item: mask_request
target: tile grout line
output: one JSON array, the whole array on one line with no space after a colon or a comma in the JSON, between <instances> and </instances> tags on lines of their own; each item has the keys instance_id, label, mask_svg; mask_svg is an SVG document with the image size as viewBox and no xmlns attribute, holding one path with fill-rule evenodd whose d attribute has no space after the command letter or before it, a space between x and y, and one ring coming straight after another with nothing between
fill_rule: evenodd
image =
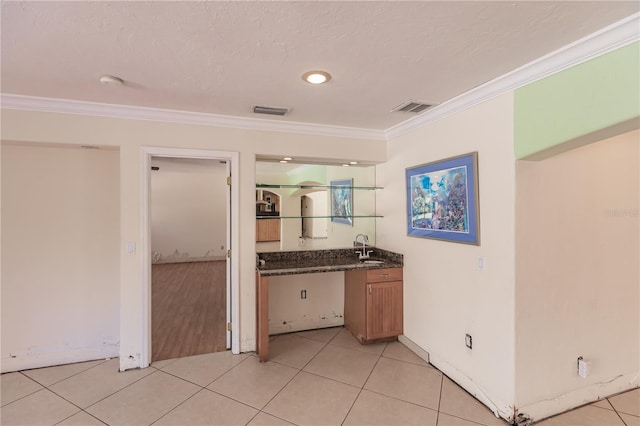
<instances>
[{"instance_id":1,"label":"tile grout line","mask_svg":"<svg viewBox=\"0 0 640 426\"><path fill-rule=\"evenodd\" d=\"M609 399L610 398L606 398L609 404L613 409L616 414L621 421L623 425L628 426L626 421L623 419L621 415Z\"/></svg>"},{"instance_id":2,"label":"tile grout line","mask_svg":"<svg viewBox=\"0 0 640 426\"><path fill-rule=\"evenodd\" d=\"M442 373L441 378L440 388L439 397L437 410L436 419L436 426L438 425L439 421L440 413L440 409L442 397L442 393L444 380L444 376Z\"/></svg>"},{"instance_id":3,"label":"tile grout line","mask_svg":"<svg viewBox=\"0 0 640 426\"><path fill-rule=\"evenodd\" d=\"M23 370L19 371L20 373L44 387L47 388L75 376L90 370L97 367L102 364L112 359L117 359L115 358L110 358L106 359L100 359L101 362L93 366L87 368L55 382L48 385L43 385L45 384L39 382L35 379L31 377L24 373L26 371L30 371L47 368L53 368L65 365L76 364L74 363L57 365L57 366L44 367L33 369ZM82 361L85 362L93 362L99 360L90 360L88 361Z\"/></svg>"},{"instance_id":4,"label":"tile grout line","mask_svg":"<svg viewBox=\"0 0 640 426\"><path fill-rule=\"evenodd\" d=\"M138 382L143 379L151 376L152 375L158 373L155 371L138 379L131 383L115 391L104 397L84 408L80 407L76 404L70 401L69 402L77 406L82 410L90 414L87 410L97 404L106 399L127 388ZM67 399L51 390L51 391L57 395L61 398L68 401ZM117 373L125 373L120 371Z\"/></svg>"},{"instance_id":5,"label":"tile grout line","mask_svg":"<svg viewBox=\"0 0 640 426\"><path fill-rule=\"evenodd\" d=\"M234 365L205 386L192 382L186 379L160 369L157 370L162 372L173 377L194 385L200 387L200 389L178 404L153 422L150 424L154 424L181 406L201 392L204 391L208 391L215 394L220 396L234 401L244 405L251 408L256 409L249 405L230 397L226 395L221 394L208 388L210 385L234 369L248 360L253 356L249 355L242 360Z\"/></svg>"},{"instance_id":6,"label":"tile grout line","mask_svg":"<svg viewBox=\"0 0 640 426\"><path fill-rule=\"evenodd\" d=\"M15 373L17 373L21 374L21 375L37 384L37 385L41 386L41 388L34 391L5 404L4 405L0 405L0 409L8 406L29 396L33 395L38 392L42 390L47 388L38 382L34 380L28 376L22 373L22 371L19 371ZM10 373L3 373L6 374L12 374Z\"/></svg>"},{"instance_id":7,"label":"tile grout line","mask_svg":"<svg viewBox=\"0 0 640 426\"><path fill-rule=\"evenodd\" d=\"M258 411L263 412L264 407L266 407L303 371L304 367L306 367L335 337L338 333L329 340L330 341L324 342L319 343L324 343L322 347L318 351L305 365L298 369L298 372L286 383L280 389L271 399L265 403L265 405ZM266 362L273 362L280 365L286 366L292 368L298 368L296 367L292 367L289 365L287 365L270 360ZM314 340L312 341L319 342L316 340L304 338L308 340ZM271 415L270 413L265 412L266 414ZM282 419L288 422L290 420ZM303 338L305 337L299 336L297 336Z\"/></svg>"},{"instance_id":8,"label":"tile grout line","mask_svg":"<svg viewBox=\"0 0 640 426\"><path fill-rule=\"evenodd\" d=\"M365 387L372 374L379 362L382 357L382 355L387 346L387 344L385 344L385 346L378 356L372 368L357 394L353 402L349 408L344 418L341 423L341 425L344 425L344 423L348 417Z\"/></svg>"},{"instance_id":9,"label":"tile grout line","mask_svg":"<svg viewBox=\"0 0 640 426\"><path fill-rule=\"evenodd\" d=\"M148 425L150 426L156 423L184 404L198 394L204 390L206 390L206 388L201 387L200 389L178 404L170 410Z\"/></svg>"}]
</instances>

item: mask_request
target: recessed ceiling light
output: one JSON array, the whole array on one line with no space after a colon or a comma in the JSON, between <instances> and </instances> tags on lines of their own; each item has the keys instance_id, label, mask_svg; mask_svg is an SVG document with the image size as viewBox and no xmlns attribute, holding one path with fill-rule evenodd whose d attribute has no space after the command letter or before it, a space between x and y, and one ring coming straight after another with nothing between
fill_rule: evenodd
<instances>
[{"instance_id":1,"label":"recessed ceiling light","mask_svg":"<svg viewBox=\"0 0 640 426\"><path fill-rule=\"evenodd\" d=\"M356 161L350 161L350 163L348 164L352 165L356 165L359 163Z\"/></svg>"},{"instance_id":2,"label":"recessed ceiling light","mask_svg":"<svg viewBox=\"0 0 640 426\"><path fill-rule=\"evenodd\" d=\"M99 80L101 84L117 87L121 86L124 84L124 80L118 77L117 77L110 75L102 75Z\"/></svg>"},{"instance_id":3,"label":"recessed ceiling light","mask_svg":"<svg viewBox=\"0 0 640 426\"><path fill-rule=\"evenodd\" d=\"M342 164L343 167L348 167L351 165L347 164Z\"/></svg>"},{"instance_id":4,"label":"recessed ceiling light","mask_svg":"<svg viewBox=\"0 0 640 426\"><path fill-rule=\"evenodd\" d=\"M280 160L280 163L288 163L288 161L286 160Z\"/></svg>"},{"instance_id":5,"label":"recessed ceiling light","mask_svg":"<svg viewBox=\"0 0 640 426\"><path fill-rule=\"evenodd\" d=\"M314 85L321 84L328 82L332 77L328 72L322 71L310 71L302 74L302 79L307 82Z\"/></svg>"},{"instance_id":6,"label":"recessed ceiling light","mask_svg":"<svg viewBox=\"0 0 640 426\"><path fill-rule=\"evenodd\" d=\"M290 157L284 157L283 160L290 161L294 159Z\"/></svg>"}]
</instances>

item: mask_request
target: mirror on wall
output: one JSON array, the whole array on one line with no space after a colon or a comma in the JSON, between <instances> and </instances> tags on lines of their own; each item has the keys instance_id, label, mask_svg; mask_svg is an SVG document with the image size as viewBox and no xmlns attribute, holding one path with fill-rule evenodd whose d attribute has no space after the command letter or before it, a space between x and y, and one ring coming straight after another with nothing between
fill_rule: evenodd
<instances>
[{"instance_id":1,"label":"mirror on wall","mask_svg":"<svg viewBox=\"0 0 640 426\"><path fill-rule=\"evenodd\" d=\"M376 214L375 209L375 166L354 166L346 167L337 165L280 163L271 161L256 161L256 252L345 248L352 247L357 234L369 235L369 244L375 245ZM337 211L347 211L348 217L336 217Z\"/></svg>"}]
</instances>

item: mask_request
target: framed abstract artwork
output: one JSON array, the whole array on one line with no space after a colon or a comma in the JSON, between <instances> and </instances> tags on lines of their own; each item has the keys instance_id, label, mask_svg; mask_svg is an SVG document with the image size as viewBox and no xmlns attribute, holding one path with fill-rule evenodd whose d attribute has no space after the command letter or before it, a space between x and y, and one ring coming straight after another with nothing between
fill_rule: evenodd
<instances>
[{"instance_id":1,"label":"framed abstract artwork","mask_svg":"<svg viewBox=\"0 0 640 426\"><path fill-rule=\"evenodd\" d=\"M406 170L407 212L407 234L410 236L435 239L468 244L480 245L480 240L478 190L478 156L477 152L470 153L408 168Z\"/></svg>"},{"instance_id":2,"label":"framed abstract artwork","mask_svg":"<svg viewBox=\"0 0 640 426\"><path fill-rule=\"evenodd\" d=\"M347 224L353 226L353 179L347 179L343 180L335 180L330 182L331 220L333 222Z\"/></svg>"}]
</instances>

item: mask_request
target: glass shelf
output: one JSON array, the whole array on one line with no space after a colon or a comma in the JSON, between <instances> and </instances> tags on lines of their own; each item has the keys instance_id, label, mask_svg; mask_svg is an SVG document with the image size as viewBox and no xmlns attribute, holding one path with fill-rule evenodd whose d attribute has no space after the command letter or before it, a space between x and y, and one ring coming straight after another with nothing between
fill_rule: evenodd
<instances>
[{"instance_id":1,"label":"glass shelf","mask_svg":"<svg viewBox=\"0 0 640 426\"><path fill-rule=\"evenodd\" d=\"M312 185L290 184L256 184L256 188L280 188L303 189L321 189L342 188L346 187L357 190L376 190L383 189L382 187L368 186L348 186L342 185L338 186L324 185Z\"/></svg>"},{"instance_id":2,"label":"glass shelf","mask_svg":"<svg viewBox=\"0 0 640 426\"><path fill-rule=\"evenodd\" d=\"M325 218L329 219L334 218L338 218L342 219L349 218L383 218L383 216L377 215L355 215L353 216L256 216L256 219L260 220L261 219L306 219Z\"/></svg>"}]
</instances>

